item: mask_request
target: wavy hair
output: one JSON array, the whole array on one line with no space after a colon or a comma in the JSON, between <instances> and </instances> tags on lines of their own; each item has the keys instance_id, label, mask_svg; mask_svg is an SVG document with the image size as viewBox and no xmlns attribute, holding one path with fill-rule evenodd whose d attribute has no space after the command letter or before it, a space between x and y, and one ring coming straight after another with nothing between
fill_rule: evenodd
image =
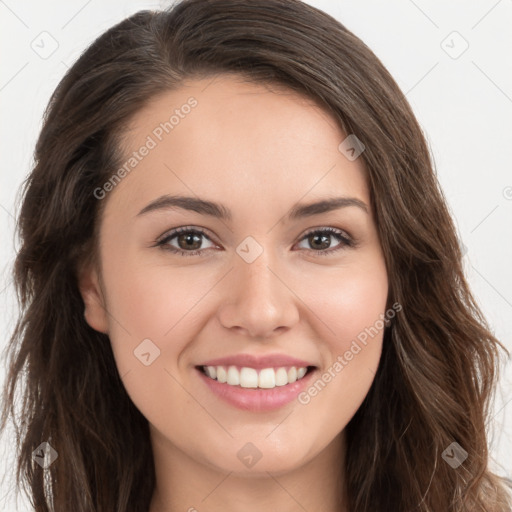
<instances>
[{"instance_id":1,"label":"wavy hair","mask_svg":"<svg viewBox=\"0 0 512 512\"><path fill-rule=\"evenodd\" d=\"M105 201L98 201L93 192L108 180L123 161L122 136L131 119L155 95L179 88L185 80L234 73L253 83L280 85L314 99L336 120L345 134L355 134L367 148L361 156L368 174L371 201L389 275L389 305L397 301L404 308L385 332L380 366L368 395L346 428L347 439L346 470L349 510L358 512L391 511L441 512L510 511L510 499L503 481L488 470L487 420L498 373L501 344L493 335L465 280L458 237L438 181L425 138L403 93L374 53L342 24L324 12L297 0L183 0L163 11L141 11L120 22L96 39L65 74L49 101L35 151L34 166L23 185L17 229L20 244L13 271L20 313L7 349L8 376L5 384L1 428L12 418L16 434L16 481L29 495L36 512L147 512L155 482L148 423L127 395L117 371L108 336L91 329L83 317L84 306L76 278L83 263L97 261L98 227ZM35 463L31 454L47 440L59 456L46 470ZM469 454L457 470L444 461L441 453L455 441Z\"/></svg>"}]
</instances>

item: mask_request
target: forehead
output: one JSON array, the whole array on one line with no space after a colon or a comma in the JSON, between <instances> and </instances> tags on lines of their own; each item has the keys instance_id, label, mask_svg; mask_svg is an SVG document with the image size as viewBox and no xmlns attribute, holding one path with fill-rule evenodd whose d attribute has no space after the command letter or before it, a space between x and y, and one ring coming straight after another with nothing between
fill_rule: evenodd
<instances>
[{"instance_id":1,"label":"forehead","mask_svg":"<svg viewBox=\"0 0 512 512\"><path fill-rule=\"evenodd\" d=\"M339 191L368 200L365 170L361 158L350 162L337 148L345 138L335 119L311 99L285 88L245 82L238 76L222 75L185 82L178 90L165 92L152 99L132 119L125 133L122 147L125 157L125 176L112 195L124 195L130 204L142 207L144 202L164 193L176 192L206 196L227 197L234 205L238 199L241 203L269 201L267 205L283 202L296 202L306 194L312 199ZM131 158L133 166L126 164Z\"/></svg>"}]
</instances>

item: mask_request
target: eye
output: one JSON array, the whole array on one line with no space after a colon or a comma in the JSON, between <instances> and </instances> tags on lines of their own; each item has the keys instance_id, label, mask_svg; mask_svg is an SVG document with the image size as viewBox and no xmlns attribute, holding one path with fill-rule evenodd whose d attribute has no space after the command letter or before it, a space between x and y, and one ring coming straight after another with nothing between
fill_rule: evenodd
<instances>
[{"instance_id":1,"label":"eye","mask_svg":"<svg viewBox=\"0 0 512 512\"><path fill-rule=\"evenodd\" d=\"M355 241L347 234L343 231L332 228L324 228L320 229L317 229L310 231L303 237L301 241L306 240L309 245L315 249L305 249L309 252L313 252L323 256L331 254L347 247L355 247L356 245ZM340 242L334 249L327 250L331 244L329 239L334 237Z\"/></svg>"},{"instance_id":2,"label":"eye","mask_svg":"<svg viewBox=\"0 0 512 512\"><path fill-rule=\"evenodd\" d=\"M205 238L211 242L210 238L203 229L187 227L180 227L169 232L155 244L170 252L185 256L201 255L207 248L201 248L202 243L201 239ZM305 249L310 252L320 255L328 255L347 247L355 247L356 243L350 236L343 231L332 228L323 228L309 231L300 241L306 240L312 249ZM330 238L336 238L339 244L332 249L326 250L331 246ZM170 242L176 241L177 247Z\"/></svg>"},{"instance_id":3,"label":"eye","mask_svg":"<svg viewBox=\"0 0 512 512\"><path fill-rule=\"evenodd\" d=\"M209 239L209 238L203 230L196 228L182 227L174 230L169 233L162 239L155 244L171 252L185 256L193 256L205 251L199 250L202 237ZM169 243L175 238L178 245L177 248Z\"/></svg>"}]
</instances>

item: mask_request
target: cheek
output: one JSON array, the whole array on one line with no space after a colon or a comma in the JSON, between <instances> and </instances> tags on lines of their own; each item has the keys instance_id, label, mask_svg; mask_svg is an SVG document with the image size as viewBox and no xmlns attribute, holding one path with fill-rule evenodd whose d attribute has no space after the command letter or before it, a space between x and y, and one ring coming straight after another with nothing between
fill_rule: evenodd
<instances>
[{"instance_id":1,"label":"cheek","mask_svg":"<svg viewBox=\"0 0 512 512\"><path fill-rule=\"evenodd\" d=\"M322 360L324 364L312 385L299 396L299 402L314 413L318 421L330 426L333 433L346 425L362 403L374 379L381 356L388 287L386 270L382 261L375 261L371 264L341 269L333 275L318 275L315 281L315 286L303 291L301 296L317 317L314 324L319 335L318 346L323 355Z\"/></svg>"},{"instance_id":2,"label":"cheek","mask_svg":"<svg viewBox=\"0 0 512 512\"><path fill-rule=\"evenodd\" d=\"M201 299L213 286L215 279L211 277L212 283L198 276L198 272L191 267L178 269L162 266L148 266L147 262L140 261L136 258L126 257L117 264L115 258L104 262L103 269L109 314L109 335L116 363L127 393L143 415L160 425L173 424L173 416L177 403L182 410L195 407L194 402L179 382L178 364L182 354L200 330Z\"/></svg>"},{"instance_id":3,"label":"cheek","mask_svg":"<svg viewBox=\"0 0 512 512\"><path fill-rule=\"evenodd\" d=\"M198 279L197 272L187 269L175 270L163 267L148 268L141 265L125 269L121 267L111 274L110 299L110 304L114 312L124 319L138 336L153 337L160 340L179 327L182 320L193 318L194 314L194 305L198 304L201 298L208 289L208 279ZM122 277L129 275L128 279Z\"/></svg>"},{"instance_id":4,"label":"cheek","mask_svg":"<svg viewBox=\"0 0 512 512\"><path fill-rule=\"evenodd\" d=\"M130 257L125 254L124 258L105 258L103 266L110 330L109 334L120 373L125 373L130 370L138 371L140 365L134 355L142 341L148 339L161 351L153 365L171 369L176 367L180 355L201 328L204 317L204 305L208 303L208 293L219 279L218 271L208 267L199 272L197 266L192 265L179 268L170 266L151 264L141 258Z\"/></svg>"},{"instance_id":5,"label":"cheek","mask_svg":"<svg viewBox=\"0 0 512 512\"><path fill-rule=\"evenodd\" d=\"M330 345L330 353L342 354L350 348L352 340L359 339L364 341L365 333L370 337L369 331L375 335L375 330L381 331L384 325L382 319L385 312L388 292L388 283L386 269L382 260L375 259L367 262L363 261L340 269L332 269L328 272L317 272L314 279L314 287L310 282L307 288L301 283L301 297L316 315L319 321L318 326L322 331L323 335L321 339Z\"/></svg>"}]
</instances>

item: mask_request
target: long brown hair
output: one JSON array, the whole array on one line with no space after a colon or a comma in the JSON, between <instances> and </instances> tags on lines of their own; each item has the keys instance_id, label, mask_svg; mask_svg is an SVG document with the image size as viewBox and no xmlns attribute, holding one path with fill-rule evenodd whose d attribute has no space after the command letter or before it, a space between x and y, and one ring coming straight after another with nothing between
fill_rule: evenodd
<instances>
[{"instance_id":1,"label":"long brown hair","mask_svg":"<svg viewBox=\"0 0 512 512\"><path fill-rule=\"evenodd\" d=\"M123 132L132 117L156 94L179 88L185 79L234 72L253 82L281 85L314 99L328 111L346 134L355 134L367 148L361 155L368 173L371 199L389 275L389 305L397 301L404 307L385 334L381 362L370 392L347 427L346 472L349 510L358 512L391 511L510 511L509 496L499 478L489 472L486 434L489 406L497 376L500 342L493 336L464 279L459 242L444 197L440 191L424 136L403 93L371 50L334 18L297 0L183 0L166 11L136 13L99 36L68 71L51 97L35 152L35 166L23 186L18 232L21 243L13 271L21 312L8 348L9 373L4 392L2 429L10 416L15 422L18 446L16 478L27 488L37 512L147 512L155 482L148 423L129 398L118 374L108 336L90 329L83 316L84 306L77 284L77 272L86 259L95 260L102 204L92 192L107 181L123 161L121 146ZM35 463L32 453L47 441L59 456L45 470ZM441 455L454 442L468 454L462 465L454 469Z\"/></svg>"}]
</instances>

